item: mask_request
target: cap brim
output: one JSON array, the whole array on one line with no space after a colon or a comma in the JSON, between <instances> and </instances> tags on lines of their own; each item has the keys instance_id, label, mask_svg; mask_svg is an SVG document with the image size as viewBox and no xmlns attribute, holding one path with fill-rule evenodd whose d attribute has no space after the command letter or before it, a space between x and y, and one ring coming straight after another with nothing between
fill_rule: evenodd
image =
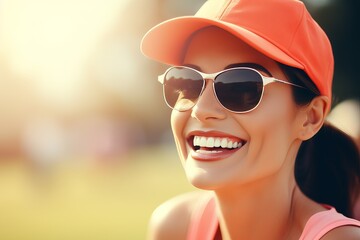
<instances>
[{"instance_id":1,"label":"cap brim","mask_svg":"<svg viewBox=\"0 0 360 240\"><path fill-rule=\"evenodd\" d=\"M184 55L184 48L190 36L197 31L208 26L216 26L232 34L261 53L277 61L287 65L302 69L304 68L302 65L274 44L258 35L244 28L230 23L218 20L198 17L189 16L187 17L180 17L168 20L157 25L148 31L143 38L141 44L141 50L145 56L160 62L171 65L181 65Z\"/></svg>"}]
</instances>

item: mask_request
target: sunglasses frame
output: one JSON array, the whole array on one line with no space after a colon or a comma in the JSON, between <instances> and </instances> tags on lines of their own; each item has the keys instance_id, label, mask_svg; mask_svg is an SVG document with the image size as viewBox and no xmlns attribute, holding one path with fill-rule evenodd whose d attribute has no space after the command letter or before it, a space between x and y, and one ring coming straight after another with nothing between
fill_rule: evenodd
<instances>
[{"instance_id":1,"label":"sunglasses frame","mask_svg":"<svg viewBox=\"0 0 360 240\"><path fill-rule=\"evenodd\" d=\"M225 109L233 113L247 113L252 111L256 109L260 104L262 100L265 89L265 86L271 83L277 82L301 88L306 89L305 87L292 83L272 77L268 77L263 75L257 70L253 68L247 67L235 67L227 69L214 73L204 73L200 71L190 67L184 66L173 66L168 68L164 73L158 76L158 80L163 86L163 96L166 104L172 109L180 112L184 112L189 110L193 108L197 104L198 100L201 96L205 88L206 80L212 80L213 90L214 94L219 104ZM255 72L261 76L263 85L261 95L259 100L257 104L252 108L248 110L244 111L236 111L229 109L222 104L218 97L216 93L215 87L215 83L216 77L225 72L233 70L245 70L250 70ZM202 88L197 99L195 103L191 108L184 110L179 110L169 105L166 99L165 94L165 78L166 74L174 68L184 68L195 72L199 74L202 78L203 83Z\"/></svg>"}]
</instances>

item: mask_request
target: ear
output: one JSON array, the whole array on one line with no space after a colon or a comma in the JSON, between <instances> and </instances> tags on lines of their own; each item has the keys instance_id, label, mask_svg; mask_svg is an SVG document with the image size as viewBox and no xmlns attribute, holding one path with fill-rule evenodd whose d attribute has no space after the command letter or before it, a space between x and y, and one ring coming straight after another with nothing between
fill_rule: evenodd
<instances>
[{"instance_id":1,"label":"ear","mask_svg":"<svg viewBox=\"0 0 360 240\"><path fill-rule=\"evenodd\" d=\"M302 140L307 140L314 136L320 129L322 126L324 122L328 112L330 108L330 102L328 97L324 96L318 96L313 99L308 105L304 106L302 110L300 111L301 117L301 124L299 134L299 138Z\"/></svg>"}]
</instances>

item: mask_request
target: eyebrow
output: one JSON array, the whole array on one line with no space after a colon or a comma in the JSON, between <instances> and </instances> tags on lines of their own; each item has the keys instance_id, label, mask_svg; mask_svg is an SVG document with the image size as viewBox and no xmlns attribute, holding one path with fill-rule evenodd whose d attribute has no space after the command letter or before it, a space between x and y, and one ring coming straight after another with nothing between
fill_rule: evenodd
<instances>
[{"instance_id":1,"label":"eyebrow","mask_svg":"<svg viewBox=\"0 0 360 240\"><path fill-rule=\"evenodd\" d=\"M261 65L255 63L251 63L252 62L248 63L237 63L231 64L225 67L225 69L227 69L239 67L245 67L252 68L265 73L269 75L269 76L273 76L272 75L269 70L268 70L264 67Z\"/></svg>"},{"instance_id":2,"label":"eyebrow","mask_svg":"<svg viewBox=\"0 0 360 240\"><path fill-rule=\"evenodd\" d=\"M270 76L272 76L272 74L264 67L256 63L246 62L244 63L235 63L227 65L224 69L224 70L232 68L241 67L246 67L255 69L261 72L263 72L269 75ZM196 65L192 64L184 64L184 66L190 67L199 71L202 71L200 67Z\"/></svg>"}]
</instances>

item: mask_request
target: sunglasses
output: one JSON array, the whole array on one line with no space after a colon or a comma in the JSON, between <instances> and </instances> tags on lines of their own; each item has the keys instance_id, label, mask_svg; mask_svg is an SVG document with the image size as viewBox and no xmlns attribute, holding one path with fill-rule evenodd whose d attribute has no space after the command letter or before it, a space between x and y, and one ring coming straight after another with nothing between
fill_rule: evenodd
<instances>
[{"instance_id":1,"label":"sunglasses","mask_svg":"<svg viewBox=\"0 0 360 240\"><path fill-rule=\"evenodd\" d=\"M263 76L258 70L246 67L237 67L224 70L216 73L208 74L204 73L192 68L184 66L174 66L166 70L166 72L158 77L159 82L163 85L163 92L166 104L173 109L181 112L189 110L195 106L205 87L206 79L212 79L214 93L219 103L226 109L235 113L246 113L255 109L260 104L264 91L266 85L274 82L278 82L302 88L305 87L270 77Z\"/></svg>"}]
</instances>

